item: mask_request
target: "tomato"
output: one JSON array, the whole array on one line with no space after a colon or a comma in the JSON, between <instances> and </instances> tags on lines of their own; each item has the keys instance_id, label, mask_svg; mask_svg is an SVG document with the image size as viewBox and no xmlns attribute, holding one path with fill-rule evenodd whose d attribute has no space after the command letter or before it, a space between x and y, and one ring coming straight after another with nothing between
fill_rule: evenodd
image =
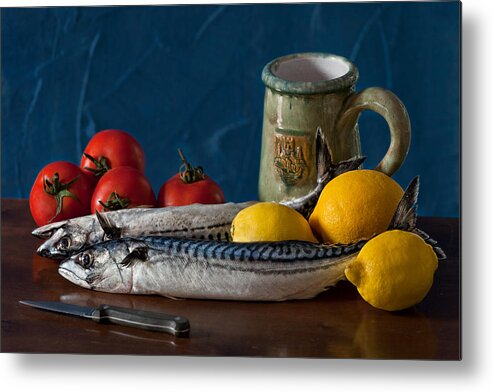
<instances>
[{"instance_id":1,"label":"tomato","mask_svg":"<svg viewBox=\"0 0 493 392\"><path fill-rule=\"evenodd\" d=\"M122 166L128 166L133 167L144 173L145 167L145 157L143 149L137 140L128 133L120 130L109 129L99 132L92 137L85 149L81 161L80 166L88 175L93 180L94 184L110 169Z\"/></svg>"},{"instance_id":2,"label":"tomato","mask_svg":"<svg viewBox=\"0 0 493 392\"><path fill-rule=\"evenodd\" d=\"M110 170L101 177L94 190L91 203L91 212L100 211L116 210L126 208L140 207L145 206L150 207L154 207L156 203L155 195L150 183L143 173L132 167L122 166Z\"/></svg>"},{"instance_id":3,"label":"tomato","mask_svg":"<svg viewBox=\"0 0 493 392\"><path fill-rule=\"evenodd\" d=\"M204 173L202 167L192 167L186 160L180 149L179 153L183 163L184 170L170 178L160 189L158 196L157 203L158 207L191 205L195 203L206 204L217 204L224 203L225 199L223 191L217 183Z\"/></svg>"},{"instance_id":4,"label":"tomato","mask_svg":"<svg viewBox=\"0 0 493 392\"><path fill-rule=\"evenodd\" d=\"M158 205L159 207L188 205L196 203L207 204L219 204L225 202L224 194L218 184L209 177L204 175L204 179L191 183L187 183L182 180L180 172L169 179L161 188L158 195Z\"/></svg>"},{"instance_id":5,"label":"tomato","mask_svg":"<svg viewBox=\"0 0 493 392\"><path fill-rule=\"evenodd\" d=\"M92 191L93 188L90 180L78 166L72 163L64 161L59 161L48 164L40 171L32 187L29 200L31 213L37 225L41 226L49 223L82 216L90 213L90 206Z\"/></svg>"}]
</instances>

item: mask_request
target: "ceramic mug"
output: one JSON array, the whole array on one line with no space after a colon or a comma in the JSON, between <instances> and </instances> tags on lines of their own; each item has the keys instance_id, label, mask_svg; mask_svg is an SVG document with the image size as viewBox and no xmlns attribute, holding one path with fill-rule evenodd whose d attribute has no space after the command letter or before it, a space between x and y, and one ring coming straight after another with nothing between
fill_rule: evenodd
<instances>
[{"instance_id":1,"label":"ceramic mug","mask_svg":"<svg viewBox=\"0 0 493 392\"><path fill-rule=\"evenodd\" d=\"M287 200L305 195L317 185L315 146L316 129L320 127L330 148L333 163L361 155L359 130L357 124L360 113L367 109L381 114L387 122L390 130L390 146L376 169L391 175L401 166L406 157L410 143L410 123L406 109L398 97L391 92L382 88L374 87L368 88L356 93L355 86L358 76L358 69L346 58L332 54L320 53L300 53L277 58L266 65L262 73L262 79L266 87L265 93L262 144L259 180L259 200L279 201Z\"/></svg>"}]
</instances>

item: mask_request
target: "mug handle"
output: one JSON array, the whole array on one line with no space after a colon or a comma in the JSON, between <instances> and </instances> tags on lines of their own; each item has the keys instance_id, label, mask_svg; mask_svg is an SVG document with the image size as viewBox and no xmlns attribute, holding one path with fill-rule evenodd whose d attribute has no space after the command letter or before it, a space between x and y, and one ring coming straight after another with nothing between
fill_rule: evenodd
<instances>
[{"instance_id":1,"label":"mug handle","mask_svg":"<svg viewBox=\"0 0 493 392\"><path fill-rule=\"evenodd\" d=\"M390 131L390 145L384 157L375 169L384 173L390 176L398 170L404 161L409 150L411 134L410 123L408 114L403 104L395 94L388 90L376 87L371 87L349 96L346 101L337 123L338 134L344 139L344 133L353 130L358 120L359 116L363 110L371 110L383 116L388 124Z\"/></svg>"}]
</instances>

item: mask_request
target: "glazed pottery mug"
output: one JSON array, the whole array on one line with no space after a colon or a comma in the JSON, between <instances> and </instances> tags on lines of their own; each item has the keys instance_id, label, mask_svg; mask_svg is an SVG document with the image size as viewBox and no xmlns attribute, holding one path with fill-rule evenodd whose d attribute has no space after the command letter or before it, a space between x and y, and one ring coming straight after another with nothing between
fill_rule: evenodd
<instances>
[{"instance_id":1,"label":"glazed pottery mug","mask_svg":"<svg viewBox=\"0 0 493 392\"><path fill-rule=\"evenodd\" d=\"M389 91L378 87L367 88L356 94L355 87L358 76L358 69L350 61L343 57L324 53L300 53L277 58L266 65L262 73L262 79L266 87L265 93L262 144L259 180L259 200L279 201L287 200L305 195L317 185L315 142L316 131L320 126L332 154L333 163L361 155L359 130L357 124L360 113L367 109L379 113L387 121L390 131L390 146L376 169L391 175L399 168L405 159L410 146L410 124L407 112L399 98Z\"/></svg>"}]
</instances>

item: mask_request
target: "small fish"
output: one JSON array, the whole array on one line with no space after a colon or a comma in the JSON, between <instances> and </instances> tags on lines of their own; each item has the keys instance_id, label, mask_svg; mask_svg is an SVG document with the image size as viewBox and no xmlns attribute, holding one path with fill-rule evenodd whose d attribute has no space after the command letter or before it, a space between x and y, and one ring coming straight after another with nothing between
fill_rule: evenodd
<instances>
[{"instance_id":1,"label":"small fish","mask_svg":"<svg viewBox=\"0 0 493 392\"><path fill-rule=\"evenodd\" d=\"M33 236L47 240L36 250L42 256L57 259L63 259L87 247L109 239L125 237L154 236L164 236L178 238L192 238L225 241L229 241L231 224L237 213L248 206L253 205L255 201L240 203L230 203L214 205L202 205L198 204L180 207L126 209L85 216L42 226L32 231ZM334 164L332 162L331 154L320 127L316 134L316 141L317 186L307 195L298 199L282 201L282 204L292 207L306 217L310 215L325 185L334 177L344 172L357 169L366 157L357 157Z\"/></svg>"},{"instance_id":2,"label":"small fish","mask_svg":"<svg viewBox=\"0 0 493 392\"><path fill-rule=\"evenodd\" d=\"M80 217L43 226L34 230L32 234L38 237L47 239L36 251L42 256L57 259L62 259L91 245L110 239L133 236L157 236L180 237L225 241L229 241L231 222L238 212L256 202L246 202L244 203L232 203L209 205L196 204L183 207L149 208L136 208L113 211Z\"/></svg>"},{"instance_id":3,"label":"small fish","mask_svg":"<svg viewBox=\"0 0 493 392\"><path fill-rule=\"evenodd\" d=\"M344 269L357 255L367 240L348 245L327 245L296 241L248 243L237 243L147 236L138 238L122 238L99 243L69 258L60 264L59 273L73 283L85 288L114 293L139 294L156 294L173 298L199 298L253 301L277 301L312 298L344 278ZM414 230L415 217L414 198L405 196L401 202L406 205L400 209L412 212L398 215L408 218L408 230ZM406 225L397 218L393 225ZM414 189L407 188L406 194L413 193ZM418 180L413 186L420 185Z\"/></svg>"}]
</instances>

